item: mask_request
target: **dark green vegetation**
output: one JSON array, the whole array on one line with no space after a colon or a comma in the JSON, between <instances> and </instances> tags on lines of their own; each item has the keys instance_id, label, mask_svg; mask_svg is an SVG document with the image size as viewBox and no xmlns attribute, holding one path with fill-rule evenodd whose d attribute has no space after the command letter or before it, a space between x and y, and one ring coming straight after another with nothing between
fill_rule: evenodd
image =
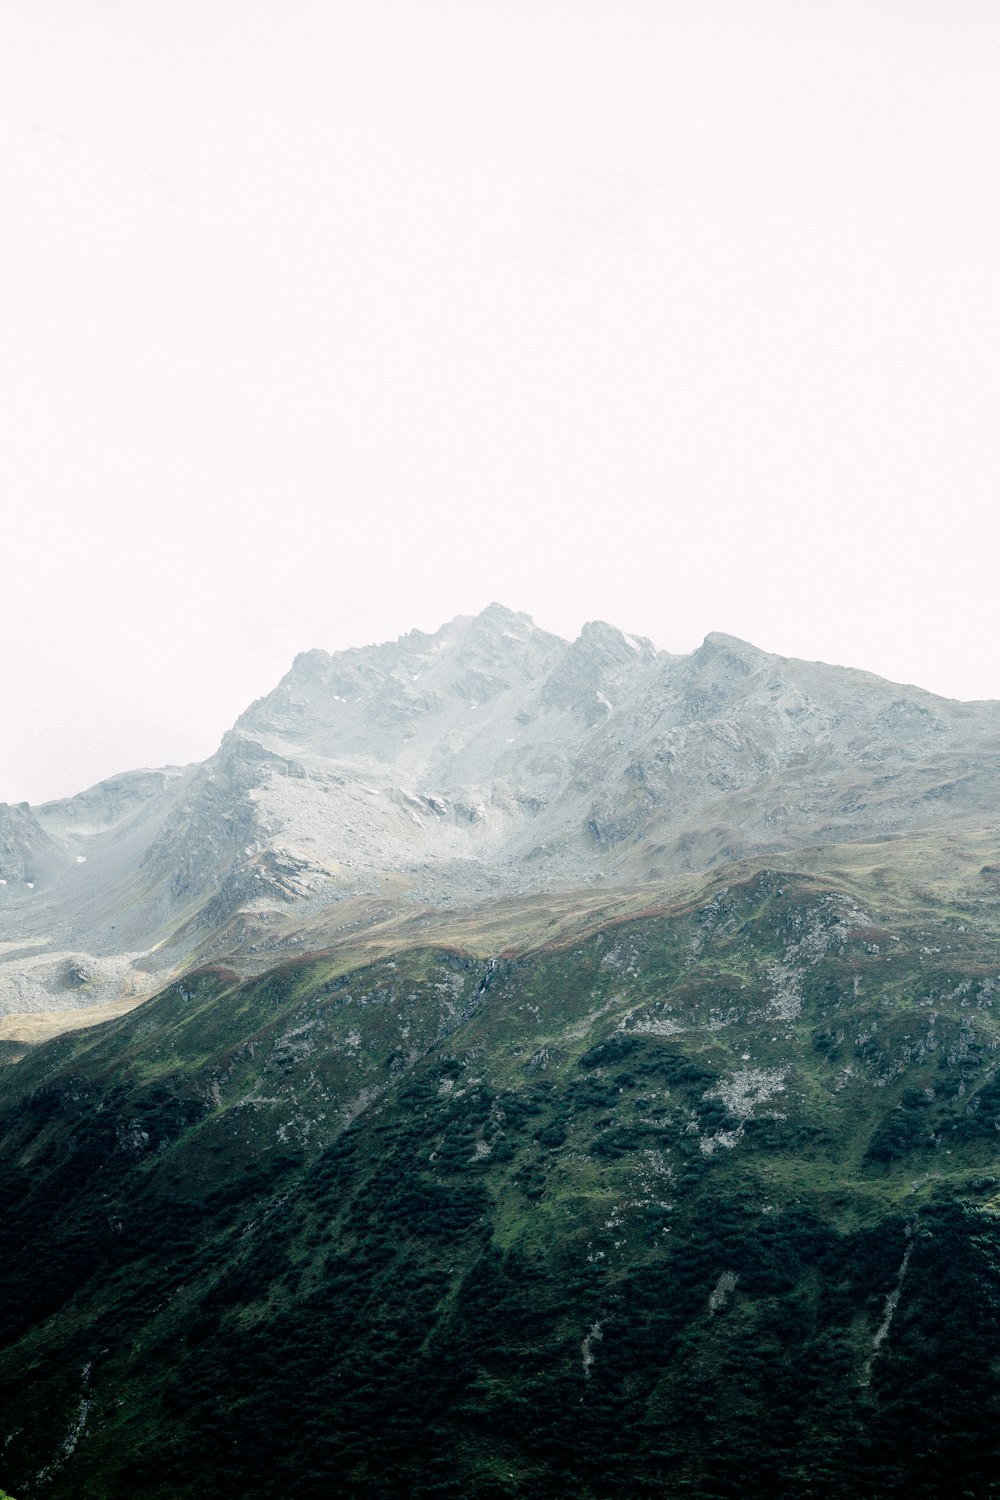
<instances>
[{"instance_id":1,"label":"dark green vegetation","mask_svg":"<svg viewBox=\"0 0 1000 1500\"><path fill-rule=\"evenodd\" d=\"M0 1476L24 1500L34 1497L416 1497L865 1496L1000 1495L1000 948L979 919L948 908L908 926L816 878L761 872L701 903L614 923L562 944L483 961L444 946L409 951L347 972L327 955L310 955L245 984L218 969L191 976L122 1020L51 1041L5 1071L0 1082L0 1236L3 1261Z\"/></svg>"}]
</instances>

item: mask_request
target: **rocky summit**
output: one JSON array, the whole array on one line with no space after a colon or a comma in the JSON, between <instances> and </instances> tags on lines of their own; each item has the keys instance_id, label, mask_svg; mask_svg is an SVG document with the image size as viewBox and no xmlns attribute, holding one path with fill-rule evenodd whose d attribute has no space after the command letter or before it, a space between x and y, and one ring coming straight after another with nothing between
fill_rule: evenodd
<instances>
[{"instance_id":1,"label":"rocky summit","mask_svg":"<svg viewBox=\"0 0 1000 1500\"><path fill-rule=\"evenodd\" d=\"M1000 704L951 702L853 670L780 658L721 634L681 657L600 623L569 644L498 606L383 646L300 656L273 692L251 705L204 765L123 774L67 801L0 811L0 959L5 1017L0 1044L0 1484L19 1500L464 1500L895 1499L1000 1496Z\"/></svg>"}]
</instances>

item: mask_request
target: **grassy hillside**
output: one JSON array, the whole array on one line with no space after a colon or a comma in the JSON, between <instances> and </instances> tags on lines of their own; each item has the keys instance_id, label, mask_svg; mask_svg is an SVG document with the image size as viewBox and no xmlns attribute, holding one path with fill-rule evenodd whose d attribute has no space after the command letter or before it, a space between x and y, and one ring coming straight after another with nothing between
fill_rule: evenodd
<instances>
[{"instance_id":1,"label":"grassy hillside","mask_svg":"<svg viewBox=\"0 0 1000 1500\"><path fill-rule=\"evenodd\" d=\"M360 964L344 952L305 955L248 981L206 968L120 1020L46 1043L0 1075L1 1479L21 1497L374 1497L905 1496L1000 1495L1000 948L980 908L938 899L912 907L815 876L758 870L708 894L487 957L436 940Z\"/></svg>"}]
</instances>

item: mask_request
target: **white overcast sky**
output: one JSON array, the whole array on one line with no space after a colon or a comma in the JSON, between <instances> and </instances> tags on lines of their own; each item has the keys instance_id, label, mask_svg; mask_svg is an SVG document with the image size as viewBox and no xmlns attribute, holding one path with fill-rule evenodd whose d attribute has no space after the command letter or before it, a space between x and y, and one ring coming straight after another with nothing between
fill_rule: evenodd
<instances>
[{"instance_id":1,"label":"white overcast sky","mask_svg":"<svg viewBox=\"0 0 1000 1500\"><path fill-rule=\"evenodd\" d=\"M681 652L718 628L782 653L860 666L956 697L1000 697L998 461L1000 8L993 0L326 0L4 0L0 10L0 706L0 800L64 796L122 768L203 758L248 701L270 689L298 649L366 644L502 601L566 636L599 617Z\"/></svg>"}]
</instances>

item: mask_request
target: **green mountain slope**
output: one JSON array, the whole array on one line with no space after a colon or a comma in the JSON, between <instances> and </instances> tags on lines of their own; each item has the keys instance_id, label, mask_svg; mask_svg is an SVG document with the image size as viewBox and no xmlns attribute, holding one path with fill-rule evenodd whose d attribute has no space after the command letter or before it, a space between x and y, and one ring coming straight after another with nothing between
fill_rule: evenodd
<instances>
[{"instance_id":1,"label":"green mountain slope","mask_svg":"<svg viewBox=\"0 0 1000 1500\"><path fill-rule=\"evenodd\" d=\"M881 906L840 880L763 870L692 899L486 958L437 941L364 962L346 952L309 954L247 981L218 968L191 975L122 1020L46 1043L0 1075L0 1236L4 1268L0 1331L1 1480L21 1497L512 1497L997 1495L1000 1491L1000 965L993 919L955 905Z\"/></svg>"}]
</instances>

